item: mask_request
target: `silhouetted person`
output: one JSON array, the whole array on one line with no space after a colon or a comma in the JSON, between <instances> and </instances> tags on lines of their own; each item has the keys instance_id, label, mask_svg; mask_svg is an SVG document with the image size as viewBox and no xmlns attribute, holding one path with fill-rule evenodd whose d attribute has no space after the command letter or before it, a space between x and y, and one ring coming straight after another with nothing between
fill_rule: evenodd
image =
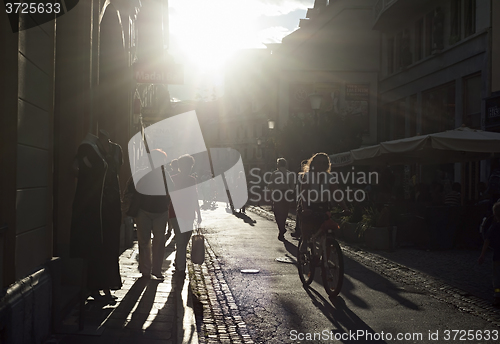
<instances>
[{"instance_id":1,"label":"silhouetted person","mask_svg":"<svg viewBox=\"0 0 500 344\"><path fill-rule=\"evenodd\" d=\"M302 212L302 201L299 196L297 200L296 215L296 219L295 230L293 234L292 233L292 237L299 238L300 238L301 235L300 218L299 214ZM299 175L298 180L299 178L299 186L304 174L304 168L307 164L309 160L303 160L301 163Z\"/></svg>"},{"instance_id":2,"label":"silhouetted person","mask_svg":"<svg viewBox=\"0 0 500 344\"><path fill-rule=\"evenodd\" d=\"M304 168L304 175L300 186L303 197L302 202L301 222L302 236L303 240L307 240L318 231L321 225L327 218L327 216L316 216L320 213L326 214L330 209L332 200L335 200L334 193L339 187L334 182L331 173L331 163L327 153L315 153L308 161ZM338 202L346 214L350 213L343 199Z\"/></svg>"},{"instance_id":3,"label":"silhouetted person","mask_svg":"<svg viewBox=\"0 0 500 344\"><path fill-rule=\"evenodd\" d=\"M186 251L189 240L191 236L196 213L198 225L202 221L197 192L195 187L196 183L196 179L190 175L195 162L194 158L189 155L182 155L178 160L179 168L180 172L172 177L173 182L175 186L175 191L183 190L182 200L181 204L172 202L169 211L169 217L175 233L176 243L175 270L174 274L178 277L185 278L186 260ZM181 233L181 228L185 229L189 228L190 230Z\"/></svg>"},{"instance_id":4,"label":"silhouetted person","mask_svg":"<svg viewBox=\"0 0 500 344\"><path fill-rule=\"evenodd\" d=\"M161 271L165 250L165 242L166 240L165 231L168 219L168 213L170 201L170 195L157 195L135 194L140 200L138 213L136 217L137 229L137 235L139 251L139 270L144 278L158 279L163 280L164 278ZM165 181L173 187L169 174L164 172L164 168L158 168L143 177L137 184L140 191L143 184L151 184L146 186L152 189L157 189L163 191ZM161 150L157 149L151 151L152 160L157 162L162 161L164 166L167 161L167 154ZM151 233L153 233L153 238L151 241Z\"/></svg>"},{"instance_id":5,"label":"silhouetted person","mask_svg":"<svg viewBox=\"0 0 500 344\"><path fill-rule=\"evenodd\" d=\"M278 226L279 231L278 240L284 240L284 235L286 232L286 221L288 214L290 202L293 202L294 180L293 173L287 169L287 161L280 157L277 161L277 169L272 173L271 180L271 198L273 202L273 211L275 216L275 220Z\"/></svg>"},{"instance_id":6,"label":"silhouetted person","mask_svg":"<svg viewBox=\"0 0 500 344\"><path fill-rule=\"evenodd\" d=\"M178 159L173 159L170 163L170 172L169 170L170 177L179 173L178 163ZM166 234L165 239L168 240L172 234L173 226L169 218L167 221L168 229Z\"/></svg>"},{"instance_id":7,"label":"silhouetted person","mask_svg":"<svg viewBox=\"0 0 500 344\"><path fill-rule=\"evenodd\" d=\"M246 189L247 185L246 184L245 176L243 171L240 171L236 180L236 189L238 194L242 195L244 194L243 189ZM239 213L245 214L245 211L246 203L240 208Z\"/></svg>"},{"instance_id":8,"label":"silhouetted person","mask_svg":"<svg viewBox=\"0 0 500 344\"><path fill-rule=\"evenodd\" d=\"M493 305L495 307L500 307L500 203L496 202L494 205L492 211L494 218L493 223L490 227L486 234L484 243L481 254L478 260L478 264L482 264L485 259L485 255L490 245L493 249L493 290L494 288Z\"/></svg>"},{"instance_id":9,"label":"silhouetted person","mask_svg":"<svg viewBox=\"0 0 500 344\"><path fill-rule=\"evenodd\" d=\"M119 170L122 164L122 150L119 145L110 141L108 132L100 130L99 137L89 134L82 142L77 151L78 180L73 206L70 247L72 257L83 258L87 265L87 286L93 298L98 299L102 297L98 290L103 290L106 297L111 298L110 289L120 289L122 285L118 262L119 256L121 216L121 207L120 190L118 178Z\"/></svg>"},{"instance_id":10,"label":"silhouetted person","mask_svg":"<svg viewBox=\"0 0 500 344\"><path fill-rule=\"evenodd\" d=\"M488 197L490 201L489 209L491 209L496 202L500 199L500 163L499 159L494 159L491 165L491 171L490 175L488 179L488 185L487 189L485 193Z\"/></svg>"},{"instance_id":11,"label":"silhouetted person","mask_svg":"<svg viewBox=\"0 0 500 344\"><path fill-rule=\"evenodd\" d=\"M439 206L444 205L443 185L441 183L437 182L433 182L431 185L431 205L435 206Z\"/></svg>"},{"instance_id":12,"label":"silhouetted person","mask_svg":"<svg viewBox=\"0 0 500 344\"><path fill-rule=\"evenodd\" d=\"M451 191L447 193L444 199L444 203L445 205L456 206L460 206L461 204L461 184L456 182L452 184Z\"/></svg>"}]
</instances>

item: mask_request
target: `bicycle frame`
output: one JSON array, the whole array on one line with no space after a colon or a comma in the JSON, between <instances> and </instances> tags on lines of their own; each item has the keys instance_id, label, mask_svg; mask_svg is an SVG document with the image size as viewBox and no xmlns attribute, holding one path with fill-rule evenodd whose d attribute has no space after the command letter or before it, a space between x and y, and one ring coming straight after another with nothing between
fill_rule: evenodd
<instances>
[{"instance_id":1,"label":"bicycle frame","mask_svg":"<svg viewBox=\"0 0 500 344\"><path fill-rule=\"evenodd\" d=\"M343 281L343 258L341 249L335 237L335 229L322 227L305 242L301 240L299 244L298 269L301 280L305 286L310 284L314 278L316 268L321 266L322 272L323 286L330 297L337 296L341 289Z\"/></svg>"}]
</instances>

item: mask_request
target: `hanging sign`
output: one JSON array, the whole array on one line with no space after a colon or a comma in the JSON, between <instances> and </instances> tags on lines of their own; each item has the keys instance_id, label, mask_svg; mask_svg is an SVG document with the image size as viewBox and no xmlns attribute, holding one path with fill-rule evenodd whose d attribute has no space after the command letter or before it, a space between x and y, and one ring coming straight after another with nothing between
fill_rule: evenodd
<instances>
[{"instance_id":1,"label":"hanging sign","mask_svg":"<svg viewBox=\"0 0 500 344\"><path fill-rule=\"evenodd\" d=\"M137 83L158 84L184 84L184 72L183 65L179 64L156 65L136 63L133 65L134 73L134 77Z\"/></svg>"}]
</instances>

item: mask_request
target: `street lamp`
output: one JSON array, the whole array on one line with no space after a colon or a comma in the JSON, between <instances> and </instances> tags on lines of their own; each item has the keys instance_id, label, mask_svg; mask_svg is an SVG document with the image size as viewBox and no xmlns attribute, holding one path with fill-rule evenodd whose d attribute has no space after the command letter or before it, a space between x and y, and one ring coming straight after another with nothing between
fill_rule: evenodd
<instances>
[{"instance_id":1,"label":"street lamp","mask_svg":"<svg viewBox=\"0 0 500 344\"><path fill-rule=\"evenodd\" d=\"M315 120L316 126L318 123L318 110L320 109L322 100L323 98L321 94L316 93L316 91L313 92L315 93L313 93L308 96L309 98L311 107L315 114Z\"/></svg>"}]
</instances>

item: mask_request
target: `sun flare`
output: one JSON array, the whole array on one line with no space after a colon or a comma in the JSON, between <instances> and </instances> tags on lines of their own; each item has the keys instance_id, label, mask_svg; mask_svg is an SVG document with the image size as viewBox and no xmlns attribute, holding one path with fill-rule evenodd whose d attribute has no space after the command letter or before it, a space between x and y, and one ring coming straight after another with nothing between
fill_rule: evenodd
<instances>
[{"instance_id":1,"label":"sun flare","mask_svg":"<svg viewBox=\"0 0 500 344\"><path fill-rule=\"evenodd\" d=\"M280 15L304 6L300 1L294 0L265 1L261 0L187 0L169 0L169 20L171 47L170 51L175 55L182 56L183 61L178 62L192 65L202 73L220 72L228 58L238 50L248 48L265 48L264 43L280 41L282 37L291 32L282 27L258 29L258 17Z\"/></svg>"}]
</instances>

